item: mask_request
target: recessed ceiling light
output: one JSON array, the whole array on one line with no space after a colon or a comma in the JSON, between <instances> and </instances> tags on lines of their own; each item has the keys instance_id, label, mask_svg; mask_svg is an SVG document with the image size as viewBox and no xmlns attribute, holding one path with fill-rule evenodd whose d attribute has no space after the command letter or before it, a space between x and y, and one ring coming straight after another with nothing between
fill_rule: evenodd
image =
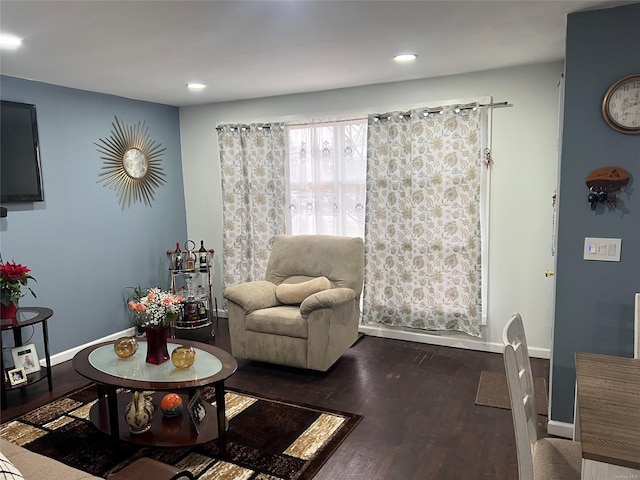
<instances>
[{"instance_id":1,"label":"recessed ceiling light","mask_svg":"<svg viewBox=\"0 0 640 480\"><path fill-rule=\"evenodd\" d=\"M3 47L15 47L13 48L20 46L22 43L22 39L13 35L5 34L0 34L0 46Z\"/></svg>"},{"instance_id":2,"label":"recessed ceiling light","mask_svg":"<svg viewBox=\"0 0 640 480\"><path fill-rule=\"evenodd\" d=\"M201 90L207 87L206 86L206 85L198 83L190 83L186 86L191 90Z\"/></svg>"},{"instance_id":3,"label":"recessed ceiling light","mask_svg":"<svg viewBox=\"0 0 640 480\"><path fill-rule=\"evenodd\" d=\"M394 56L394 60L398 63L410 63L416 60L417 56L418 55L412 54L402 54Z\"/></svg>"}]
</instances>

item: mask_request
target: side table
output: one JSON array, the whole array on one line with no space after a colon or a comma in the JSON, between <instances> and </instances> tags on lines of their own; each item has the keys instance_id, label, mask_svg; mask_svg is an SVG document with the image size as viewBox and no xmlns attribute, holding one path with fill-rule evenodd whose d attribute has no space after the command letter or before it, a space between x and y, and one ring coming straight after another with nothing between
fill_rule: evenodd
<instances>
[{"instance_id":1,"label":"side table","mask_svg":"<svg viewBox=\"0 0 640 480\"><path fill-rule=\"evenodd\" d=\"M23 346L22 328L28 326L33 326L40 324L42 329L45 354L46 368L42 368L38 371L27 375L27 382L13 386L5 380L5 371L3 355L0 355L0 370L2 371L1 392L1 407L4 411L7 407L6 391L26 387L47 377L49 391L52 391L53 387L48 335L47 321L53 314L53 310L46 307L22 307L17 309L17 320L13 321L6 319L2 319L0 324L2 332L9 330L13 331L14 342L14 346ZM0 351L2 348L2 336L0 333Z\"/></svg>"}]
</instances>

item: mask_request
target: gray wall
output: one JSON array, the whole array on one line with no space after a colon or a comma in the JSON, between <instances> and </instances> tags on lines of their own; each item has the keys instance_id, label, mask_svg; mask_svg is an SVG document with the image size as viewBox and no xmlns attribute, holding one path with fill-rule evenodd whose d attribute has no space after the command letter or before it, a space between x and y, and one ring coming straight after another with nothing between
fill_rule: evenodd
<instances>
[{"instance_id":1,"label":"gray wall","mask_svg":"<svg viewBox=\"0 0 640 480\"><path fill-rule=\"evenodd\" d=\"M573 14L568 16L563 142L561 166L556 301L553 353L551 419L563 422L572 422L575 373L574 352L582 351L631 357L633 353L633 310L634 292L640 292L640 190L637 185L640 174L640 136L621 134L608 127L601 115L601 102L609 86L622 76L640 72L640 3L628 6ZM613 165L626 169L632 178L616 211L600 208L595 212L589 209L585 177L596 168ZM621 262L597 262L583 260L583 243L586 236L622 238Z\"/></svg>"},{"instance_id":2,"label":"gray wall","mask_svg":"<svg viewBox=\"0 0 640 480\"><path fill-rule=\"evenodd\" d=\"M37 305L51 307L55 313L49 323L51 353L57 353L130 327L131 320L124 306L122 288L128 286L168 286L167 250L186 238L186 227L179 131L178 108L67 88L0 75L1 99L36 104L37 111L45 201L25 204L7 204L8 216L0 220L1 250L3 259L26 264L38 282L32 284L38 299L28 295L20 301L23 306ZM114 116L131 126L145 120L152 139L168 149L161 156L167 183L158 189L151 207L138 203L122 210L116 192L97 183L103 162L93 143L110 135ZM38 354L42 357L40 329L36 329ZM4 332L5 346L13 343Z\"/></svg>"}]
</instances>

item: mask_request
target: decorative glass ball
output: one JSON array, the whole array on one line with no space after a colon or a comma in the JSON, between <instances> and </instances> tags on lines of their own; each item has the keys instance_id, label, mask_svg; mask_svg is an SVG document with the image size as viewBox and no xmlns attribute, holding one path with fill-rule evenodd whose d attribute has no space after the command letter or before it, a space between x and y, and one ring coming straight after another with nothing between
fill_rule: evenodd
<instances>
[{"instance_id":1,"label":"decorative glass ball","mask_svg":"<svg viewBox=\"0 0 640 480\"><path fill-rule=\"evenodd\" d=\"M179 369L184 369L188 368L193 365L195 361L196 353L195 349L190 346L182 345L175 348L172 353L171 356L172 363Z\"/></svg>"},{"instance_id":2,"label":"decorative glass ball","mask_svg":"<svg viewBox=\"0 0 640 480\"><path fill-rule=\"evenodd\" d=\"M175 393L169 393L162 398L160 405L161 409L165 417L173 417L178 415L182 412L183 408L183 401L181 396Z\"/></svg>"},{"instance_id":3,"label":"decorative glass ball","mask_svg":"<svg viewBox=\"0 0 640 480\"><path fill-rule=\"evenodd\" d=\"M138 342L134 337L130 336L126 336L118 339L114 342L114 350L116 354L119 358L127 358L132 356L137 350L138 346Z\"/></svg>"}]
</instances>

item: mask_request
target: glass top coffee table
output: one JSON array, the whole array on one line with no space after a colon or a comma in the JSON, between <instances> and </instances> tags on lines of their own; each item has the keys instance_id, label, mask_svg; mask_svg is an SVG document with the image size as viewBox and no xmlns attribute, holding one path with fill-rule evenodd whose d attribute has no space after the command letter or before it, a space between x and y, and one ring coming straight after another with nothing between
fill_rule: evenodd
<instances>
[{"instance_id":1,"label":"glass top coffee table","mask_svg":"<svg viewBox=\"0 0 640 480\"><path fill-rule=\"evenodd\" d=\"M99 429L117 439L133 443L158 446L184 446L204 443L223 436L226 428L226 420L224 396L224 381L237 371L237 363L234 357L222 349L203 343L181 339L170 339L168 346L169 353L178 345L190 345L196 349L196 358L193 366L183 370L177 369L170 360L158 365L145 363L147 342L142 338L138 343L138 351L131 357L122 360L115 353L112 342L105 342L90 346L77 353L72 360L73 367L81 375L98 383L98 400L91 409L90 416L92 423ZM156 392L153 401L155 409L150 430L140 434L131 434L124 418L125 407L131 399L131 392L118 393L118 389L125 389ZM204 401L206 412L205 419L196 429L186 406L199 388L212 385L215 389L216 408ZM168 391L183 395L183 413L174 417L164 417L160 405L160 400Z\"/></svg>"}]
</instances>

